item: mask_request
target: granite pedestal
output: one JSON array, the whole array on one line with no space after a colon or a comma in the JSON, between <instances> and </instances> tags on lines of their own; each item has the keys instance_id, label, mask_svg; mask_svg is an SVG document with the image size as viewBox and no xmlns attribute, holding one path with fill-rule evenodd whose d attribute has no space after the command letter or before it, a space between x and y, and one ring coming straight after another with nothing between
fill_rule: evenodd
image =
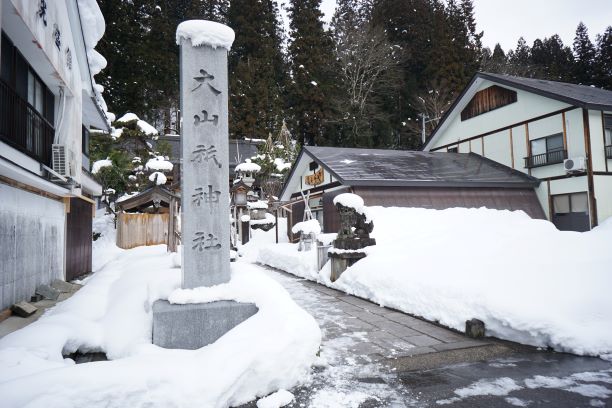
<instances>
[{"instance_id":1,"label":"granite pedestal","mask_svg":"<svg viewBox=\"0 0 612 408\"><path fill-rule=\"evenodd\" d=\"M259 310L254 304L240 303L232 301L220 301L208 303L188 304L171 304L164 300L158 300L153 305L153 343L161 347L170 348L188 349L193 350L203 347L214 342L236 326L255 314Z\"/></svg>"}]
</instances>

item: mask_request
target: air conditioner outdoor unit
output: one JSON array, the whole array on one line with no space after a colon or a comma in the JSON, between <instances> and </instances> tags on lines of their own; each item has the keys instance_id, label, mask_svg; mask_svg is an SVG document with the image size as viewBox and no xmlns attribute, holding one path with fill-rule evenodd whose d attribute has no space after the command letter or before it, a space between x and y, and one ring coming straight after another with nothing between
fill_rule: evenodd
<instances>
[{"instance_id":1,"label":"air conditioner outdoor unit","mask_svg":"<svg viewBox=\"0 0 612 408\"><path fill-rule=\"evenodd\" d=\"M52 147L52 167L53 171L63 177L69 177L73 176L72 172L71 163L72 156L70 153L69 149L67 149L65 145L53 144Z\"/></svg>"},{"instance_id":2,"label":"air conditioner outdoor unit","mask_svg":"<svg viewBox=\"0 0 612 408\"><path fill-rule=\"evenodd\" d=\"M563 163L564 163L564 168L567 173L575 173L582 172L586 171L586 157L575 157L573 158L565 159Z\"/></svg>"}]
</instances>

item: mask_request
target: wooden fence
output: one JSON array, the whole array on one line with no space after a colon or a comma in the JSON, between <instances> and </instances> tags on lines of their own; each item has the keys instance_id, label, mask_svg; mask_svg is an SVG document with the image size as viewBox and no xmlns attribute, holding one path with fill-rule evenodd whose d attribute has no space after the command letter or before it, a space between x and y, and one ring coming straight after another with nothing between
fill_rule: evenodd
<instances>
[{"instance_id":1,"label":"wooden fence","mask_svg":"<svg viewBox=\"0 0 612 408\"><path fill-rule=\"evenodd\" d=\"M168 229L169 213L156 214L138 213L119 213L117 221L117 234L116 245L121 248L128 249L139 246L165 244L168 244Z\"/></svg>"}]
</instances>

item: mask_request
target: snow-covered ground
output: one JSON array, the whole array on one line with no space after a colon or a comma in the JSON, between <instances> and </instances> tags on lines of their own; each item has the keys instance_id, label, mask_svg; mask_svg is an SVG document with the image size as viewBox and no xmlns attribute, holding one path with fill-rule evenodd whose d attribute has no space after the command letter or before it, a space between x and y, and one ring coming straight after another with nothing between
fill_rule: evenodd
<instances>
[{"instance_id":1,"label":"snow-covered ground","mask_svg":"<svg viewBox=\"0 0 612 408\"><path fill-rule=\"evenodd\" d=\"M173 254L167 254L165 245L120 250L115 247L110 217L99 216L96 220L94 229L103 234L94 244L94 275L85 281L85 286L69 299L60 303L31 325L0 339L0 405L8 407L136 407L153 406L176 407L222 407L238 405L281 389L289 389L307 380L320 345L321 332L313 317L295 304L285 289L257 267L243 262L232 264L232 279L229 283L201 290L180 290L180 269L176 268ZM151 305L155 300L169 298L176 303L225 299L255 303L260 311L214 343L197 350L170 350L151 345ZM65 356L77 350L81 352L104 351L111 361L77 364Z\"/></svg>"},{"instance_id":2,"label":"snow-covered ground","mask_svg":"<svg viewBox=\"0 0 612 408\"><path fill-rule=\"evenodd\" d=\"M609 248L612 237L612 222L608 222L588 233L560 232L550 222L530 219L524 212L455 208L441 211L415 208L395 208L369 207L369 214L375 223L373 233L378 245L367 248L368 256L345 271L338 281L331 283L329 279L329 263L321 271L317 271L315 251L298 253L296 244L271 245L260 247L257 258L260 262L402 311L420 316L458 330L463 330L467 319L478 318L486 322L487 334L527 344L585 355L603 355L612 353L612 296L608 293L612 283L612 252Z\"/></svg>"}]
</instances>

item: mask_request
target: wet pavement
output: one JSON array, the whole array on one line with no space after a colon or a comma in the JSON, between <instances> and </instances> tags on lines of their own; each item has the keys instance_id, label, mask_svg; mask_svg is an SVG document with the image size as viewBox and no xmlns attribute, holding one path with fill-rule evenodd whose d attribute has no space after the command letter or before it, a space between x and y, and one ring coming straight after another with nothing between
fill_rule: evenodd
<instances>
[{"instance_id":1,"label":"wet pavement","mask_svg":"<svg viewBox=\"0 0 612 408\"><path fill-rule=\"evenodd\" d=\"M289 407L352 407L359 408L382 407L505 407L519 406L540 407L612 407L612 363L600 359L543 351L494 339L472 340L462 334L405 314L288 274L268 269L268 273L286 288L298 304L314 316L321 328L323 336L320 356L309 381L301 387L291 390L297 399ZM244 407L257 406L253 403Z\"/></svg>"}]
</instances>

